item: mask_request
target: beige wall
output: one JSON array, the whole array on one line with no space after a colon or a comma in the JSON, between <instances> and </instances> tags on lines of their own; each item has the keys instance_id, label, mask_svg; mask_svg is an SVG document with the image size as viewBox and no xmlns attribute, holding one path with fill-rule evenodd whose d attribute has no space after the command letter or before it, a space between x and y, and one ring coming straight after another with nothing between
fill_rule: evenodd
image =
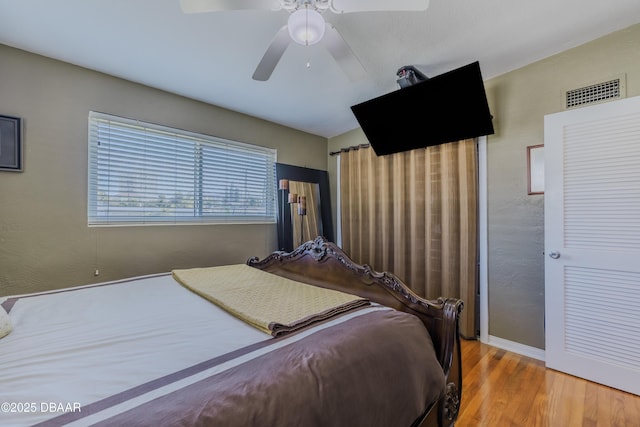
<instances>
[{"instance_id":1,"label":"beige wall","mask_svg":"<svg viewBox=\"0 0 640 427\"><path fill-rule=\"evenodd\" d=\"M544 143L544 115L562 110L564 91L626 74L626 92L628 97L640 95L640 24L489 80L485 84L496 133L488 137L488 206L489 334L536 348L544 348L544 204L542 195L527 196L526 165L526 146ZM367 142L363 133L358 129L329 140L328 151L333 151ZM336 195L335 172L336 157L330 157L328 168L332 179L332 192Z\"/></svg>"},{"instance_id":2,"label":"beige wall","mask_svg":"<svg viewBox=\"0 0 640 427\"><path fill-rule=\"evenodd\" d=\"M120 227L87 227L87 119L90 110L108 113L278 149L278 162L326 170L327 140L319 137L68 64L0 45L0 114L21 117L24 121L25 168L23 173L0 172L0 296L83 284L194 266L204 266L243 262L250 256L265 256L277 247L275 225L211 225ZM97 267L100 271L99 278L92 275Z\"/></svg>"},{"instance_id":3,"label":"beige wall","mask_svg":"<svg viewBox=\"0 0 640 427\"><path fill-rule=\"evenodd\" d=\"M640 96L640 25L636 25L490 80L486 84L491 110L496 118L496 134L488 139L489 295L490 317L489 334L539 348L544 348L544 198L540 195L527 196L526 165L526 146L544 143L544 116L563 110L564 92L626 74L626 97Z\"/></svg>"}]
</instances>

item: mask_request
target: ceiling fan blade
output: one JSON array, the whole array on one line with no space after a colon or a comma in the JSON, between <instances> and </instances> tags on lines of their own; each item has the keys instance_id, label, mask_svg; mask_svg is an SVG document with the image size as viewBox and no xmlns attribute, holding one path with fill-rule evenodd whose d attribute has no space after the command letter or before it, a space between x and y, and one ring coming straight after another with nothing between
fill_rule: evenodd
<instances>
[{"instance_id":1,"label":"ceiling fan blade","mask_svg":"<svg viewBox=\"0 0 640 427\"><path fill-rule=\"evenodd\" d=\"M337 13L361 12L372 11L423 11L427 9L429 5L429 0L396 0L392 1L388 0L333 0L332 5L332 10Z\"/></svg>"},{"instance_id":2,"label":"ceiling fan blade","mask_svg":"<svg viewBox=\"0 0 640 427\"><path fill-rule=\"evenodd\" d=\"M259 10L279 10L281 7L281 3L277 0L180 0L180 3L183 13L198 13L248 9Z\"/></svg>"},{"instance_id":3,"label":"ceiling fan blade","mask_svg":"<svg viewBox=\"0 0 640 427\"><path fill-rule=\"evenodd\" d=\"M322 42L333 57L340 66L351 81L356 81L362 79L366 76L366 71L360 62L346 42L336 29L328 23L323 37Z\"/></svg>"},{"instance_id":4,"label":"ceiling fan blade","mask_svg":"<svg viewBox=\"0 0 640 427\"><path fill-rule=\"evenodd\" d=\"M286 24L277 33L257 67L252 77L254 80L263 81L267 81L270 77L275 68L291 41Z\"/></svg>"}]
</instances>

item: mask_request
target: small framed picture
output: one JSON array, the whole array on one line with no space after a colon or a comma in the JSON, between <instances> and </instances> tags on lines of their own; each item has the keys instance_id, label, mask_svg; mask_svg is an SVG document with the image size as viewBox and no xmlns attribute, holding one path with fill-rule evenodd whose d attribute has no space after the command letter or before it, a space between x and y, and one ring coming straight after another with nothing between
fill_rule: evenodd
<instances>
[{"instance_id":1,"label":"small framed picture","mask_svg":"<svg viewBox=\"0 0 640 427\"><path fill-rule=\"evenodd\" d=\"M21 136L22 131L20 118L6 116L0 115L0 171L22 171L22 145Z\"/></svg>"},{"instance_id":2,"label":"small framed picture","mask_svg":"<svg viewBox=\"0 0 640 427\"><path fill-rule=\"evenodd\" d=\"M544 145L540 144L527 147L527 165L528 187L528 195L543 194L544 192Z\"/></svg>"}]
</instances>

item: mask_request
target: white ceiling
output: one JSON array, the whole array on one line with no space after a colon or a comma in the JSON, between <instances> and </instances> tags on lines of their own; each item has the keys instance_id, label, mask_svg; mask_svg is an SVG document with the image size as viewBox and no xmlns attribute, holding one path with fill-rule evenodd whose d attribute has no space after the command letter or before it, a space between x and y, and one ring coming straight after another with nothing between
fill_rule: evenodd
<instances>
[{"instance_id":1,"label":"white ceiling","mask_svg":"<svg viewBox=\"0 0 640 427\"><path fill-rule=\"evenodd\" d=\"M432 0L426 12L373 12L338 15L327 13L325 19L335 25L367 70L367 79L351 83L321 44L308 47L291 44L268 82L259 82L251 79L254 70L278 29L286 23L287 11L236 11L187 15L182 13L178 0L0 0L0 43L26 50L268 120L324 137L332 137L358 127L349 106L397 89L395 72L403 65L414 65L430 77L478 60L485 80L631 25L640 22L640 0Z\"/></svg>"}]
</instances>

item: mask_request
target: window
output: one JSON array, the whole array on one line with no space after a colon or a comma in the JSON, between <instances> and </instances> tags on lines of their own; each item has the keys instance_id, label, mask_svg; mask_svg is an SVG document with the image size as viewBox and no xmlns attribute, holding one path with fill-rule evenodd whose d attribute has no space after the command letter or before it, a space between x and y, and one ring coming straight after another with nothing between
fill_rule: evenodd
<instances>
[{"instance_id":1,"label":"window","mask_svg":"<svg viewBox=\"0 0 640 427\"><path fill-rule=\"evenodd\" d=\"M275 191L275 150L103 114L89 112L89 156L88 225L187 223L240 223L263 222L274 223L276 219Z\"/></svg>"}]
</instances>

